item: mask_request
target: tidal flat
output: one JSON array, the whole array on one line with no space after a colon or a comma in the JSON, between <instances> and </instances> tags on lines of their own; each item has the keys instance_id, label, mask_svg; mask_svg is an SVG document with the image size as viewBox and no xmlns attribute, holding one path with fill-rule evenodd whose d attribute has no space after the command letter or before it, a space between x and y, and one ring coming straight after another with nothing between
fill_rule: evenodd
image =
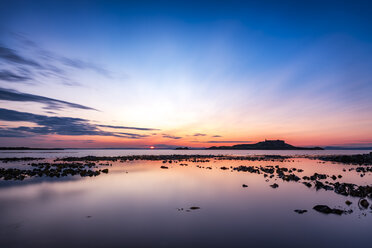
<instances>
[{"instance_id":1,"label":"tidal flat","mask_svg":"<svg viewBox=\"0 0 372 248\"><path fill-rule=\"evenodd\" d=\"M4 247L209 247L328 247L365 246L369 241L369 231L372 227L372 172L371 153L365 151L364 155L348 154L319 154L315 153L297 154L284 153L278 154L222 154L218 153L194 154L189 151L176 154L168 151L164 154L98 154L92 155L86 154L54 153L43 157L43 153L27 154L21 153L13 157L3 155L0 160L0 239Z\"/></svg>"}]
</instances>

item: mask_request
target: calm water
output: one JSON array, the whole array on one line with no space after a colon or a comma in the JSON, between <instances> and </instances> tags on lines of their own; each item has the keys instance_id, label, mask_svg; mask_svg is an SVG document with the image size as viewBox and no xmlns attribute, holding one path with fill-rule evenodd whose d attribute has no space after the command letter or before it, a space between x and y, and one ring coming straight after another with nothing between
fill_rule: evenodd
<instances>
[{"instance_id":1,"label":"calm water","mask_svg":"<svg viewBox=\"0 0 372 248\"><path fill-rule=\"evenodd\" d=\"M150 161L116 162L109 166L110 173L91 178L72 177L60 178L34 178L23 181L0 181L0 247L359 247L371 247L370 232L372 225L372 213L368 210L360 210L357 205L358 199L339 195L331 191L309 189L300 183L272 179L268 182L260 175L219 169L221 166L256 165L278 165L291 168L295 167L304 169L300 176L311 175L315 172L339 175L343 176L340 182L352 182L362 185L371 184L372 175L368 174L362 178L354 171L342 171L353 166L329 163L320 163L315 160L301 158L285 162L257 161L220 161L212 160L208 163L194 163L188 162L188 166L180 166L176 163L168 164L169 169L161 169L162 161ZM0 157L44 157L51 158L69 156L102 155L106 156L144 154L233 154L237 155L258 154L337 154L366 153L366 151L185 151L163 150L66 150L57 152L45 151L0 153ZM315 204L321 204L355 210L353 214L340 216L319 214L311 209ZM1 164L1 167L28 167L26 162ZM308 213L301 215L293 212L294 209L307 209ZM199 206L199 210L184 211L191 206ZM268 186L274 182L280 185L276 190ZM344 202L348 199L354 203L348 208ZM197 165L213 167L212 169L198 168ZM248 188L242 188L243 183L248 185Z\"/></svg>"},{"instance_id":2,"label":"calm water","mask_svg":"<svg viewBox=\"0 0 372 248\"><path fill-rule=\"evenodd\" d=\"M284 151L276 150L179 150L155 149L153 150L147 149L86 149L68 149L64 150L47 150L43 151L37 150L32 151L22 150L18 150L10 151L0 150L0 157L42 157L46 158L63 157L72 156L79 157L91 155L94 156L115 156L138 155L159 155L182 154L193 154L236 155L321 155L344 154L362 154L371 152L372 150L282 150Z\"/></svg>"}]
</instances>

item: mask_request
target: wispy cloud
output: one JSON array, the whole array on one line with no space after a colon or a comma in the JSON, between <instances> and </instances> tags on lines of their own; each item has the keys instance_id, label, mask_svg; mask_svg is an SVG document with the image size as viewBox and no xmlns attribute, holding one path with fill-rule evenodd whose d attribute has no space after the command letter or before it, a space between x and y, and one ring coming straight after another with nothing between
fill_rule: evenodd
<instances>
[{"instance_id":1,"label":"wispy cloud","mask_svg":"<svg viewBox=\"0 0 372 248\"><path fill-rule=\"evenodd\" d=\"M206 136L206 134L200 133L196 133L192 136L198 137L199 136Z\"/></svg>"},{"instance_id":2,"label":"wispy cloud","mask_svg":"<svg viewBox=\"0 0 372 248\"><path fill-rule=\"evenodd\" d=\"M162 136L163 138L176 139L180 139L183 137L170 135L166 134L163 134Z\"/></svg>"},{"instance_id":3,"label":"wispy cloud","mask_svg":"<svg viewBox=\"0 0 372 248\"><path fill-rule=\"evenodd\" d=\"M223 137L221 135L215 135L211 136L214 138Z\"/></svg>"},{"instance_id":4,"label":"wispy cloud","mask_svg":"<svg viewBox=\"0 0 372 248\"><path fill-rule=\"evenodd\" d=\"M41 96L32 94L24 93L14 90L4 88L0 88L0 100L10 101L27 102L36 102L44 104L48 107L45 108L53 110L60 109L65 107L82 109L87 110L97 110L93 108L82 105L69 102L55 99Z\"/></svg>"},{"instance_id":5,"label":"wispy cloud","mask_svg":"<svg viewBox=\"0 0 372 248\"><path fill-rule=\"evenodd\" d=\"M1 70L0 73L0 80L12 82L22 82L32 79L27 75L18 73L18 74L15 73L11 71L7 70Z\"/></svg>"},{"instance_id":6,"label":"wispy cloud","mask_svg":"<svg viewBox=\"0 0 372 248\"><path fill-rule=\"evenodd\" d=\"M0 108L0 120L12 122L29 122L37 125L36 127L32 126L8 127L0 128L0 137L31 137L37 135L63 135L80 136L84 135L99 136L110 136L133 139L139 139L147 137L149 135L143 135L132 133L121 133L104 131L99 129L97 125L91 124L88 120L80 118L64 117L53 117L12 110Z\"/></svg>"},{"instance_id":7,"label":"wispy cloud","mask_svg":"<svg viewBox=\"0 0 372 248\"><path fill-rule=\"evenodd\" d=\"M0 46L0 59L1 59L7 62L12 63L23 65L31 66L33 67L42 68L42 66L34 60L28 59L18 54L18 52L14 50L1 45Z\"/></svg>"},{"instance_id":8,"label":"wispy cloud","mask_svg":"<svg viewBox=\"0 0 372 248\"><path fill-rule=\"evenodd\" d=\"M124 126L120 126L106 125L98 125L96 126L109 128L116 129L128 129L133 130L150 131L154 131L159 130L161 129L149 128L133 127Z\"/></svg>"},{"instance_id":9,"label":"wispy cloud","mask_svg":"<svg viewBox=\"0 0 372 248\"><path fill-rule=\"evenodd\" d=\"M150 135L139 134L131 133L119 132L115 134L117 134L123 135L127 138L133 139L137 139L149 137Z\"/></svg>"},{"instance_id":10,"label":"wispy cloud","mask_svg":"<svg viewBox=\"0 0 372 248\"><path fill-rule=\"evenodd\" d=\"M12 36L16 43L21 44L21 48L15 48L14 44L10 47L1 43L0 40L0 62L6 69L0 71L0 80L15 83L27 83L36 84L45 80L54 79L59 80L62 84L70 86L80 86L81 84L70 78L69 73L70 70L89 70L106 77L111 78L111 72L102 66L81 59L62 56L58 54L44 49L34 42L30 40L23 35L15 33L11 33L11 38Z\"/></svg>"}]
</instances>

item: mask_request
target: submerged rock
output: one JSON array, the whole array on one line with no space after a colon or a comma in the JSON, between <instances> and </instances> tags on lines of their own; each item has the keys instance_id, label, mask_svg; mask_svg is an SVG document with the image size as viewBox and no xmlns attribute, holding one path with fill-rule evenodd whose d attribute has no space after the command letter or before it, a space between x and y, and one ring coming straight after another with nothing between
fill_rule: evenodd
<instances>
[{"instance_id":1,"label":"submerged rock","mask_svg":"<svg viewBox=\"0 0 372 248\"><path fill-rule=\"evenodd\" d=\"M168 169L168 167L166 166L161 166L160 168L164 169Z\"/></svg>"},{"instance_id":2,"label":"submerged rock","mask_svg":"<svg viewBox=\"0 0 372 248\"><path fill-rule=\"evenodd\" d=\"M196 210L200 209L200 207L194 206L193 206L189 208L191 209L189 210Z\"/></svg>"},{"instance_id":3,"label":"submerged rock","mask_svg":"<svg viewBox=\"0 0 372 248\"><path fill-rule=\"evenodd\" d=\"M368 209L369 203L366 199L362 199L359 201L359 205L364 208L366 209L367 207Z\"/></svg>"},{"instance_id":4,"label":"submerged rock","mask_svg":"<svg viewBox=\"0 0 372 248\"><path fill-rule=\"evenodd\" d=\"M320 212L326 214L332 214L341 215L345 213L345 211L340 209L335 209L335 208L333 209L329 207L326 205L317 205L312 208L318 212Z\"/></svg>"},{"instance_id":5,"label":"submerged rock","mask_svg":"<svg viewBox=\"0 0 372 248\"><path fill-rule=\"evenodd\" d=\"M248 187L248 185L244 184L241 186L244 188Z\"/></svg>"},{"instance_id":6,"label":"submerged rock","mask_svg":"<svg viewBox=\"0 0 372 248\"><path fill-rule=\"evenodd\" d=\"M279 186L279 185L275 183L269 186L273 188L278 188Z\"/></svg>"},{"instance_id":7,"label":"submerged rock","mask_svg":"<svg viewBox=\"0 0 372 248\"><path fill-rule=\"evenodd\" d=\"M307 212L307 210L306 210L297 209L293 211L297 213L299 214L302 214Z\"/></svg>"},{"instance_id":8,"label":"submerged rock","mask_svg":"<svg viewBox=\"0 0 372 248\"><path fill-rule=\"evenodd\" d=\"M303 182L303 184L309 188L311 188L312 184L308 182Z\"/></svg>"}]
</instances>

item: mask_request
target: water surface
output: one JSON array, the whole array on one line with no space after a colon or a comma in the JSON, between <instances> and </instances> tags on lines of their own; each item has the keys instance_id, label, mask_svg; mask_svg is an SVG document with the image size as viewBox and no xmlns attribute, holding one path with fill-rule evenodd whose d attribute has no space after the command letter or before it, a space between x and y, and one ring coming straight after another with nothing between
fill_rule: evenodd
<instances>
[{"instance_id":1,"label":"water surface","mask_svg":"<svg viewBox=\"0 0 372 248\"><path fill-rule=\"evenodd\" d=\"M83 178L79 176L60 178L33 178L22 181L0 181L0 238L2 247L284 247L364 247L370 243L370 231L372 227L372 215L369 210L360 210L357 204L358 199L339 195L331 191L309 189L300 183L271 179L267 182L262 175L219 169L223 166L256 165L277 165L290 168L303 168L301 176L311 175L315 172L342 175L340 182L351 182L363 185L371 184L371 174L362 177L354 171L342 171L353 166L328 162L324 163L304 158L282 161L248 161L212 160L207 163L195 163L187 162L188 166L180 166L179 163L165 164L170 169L160 169L163 163L159 161L110 162L109 173L94 177ZM51 158L69 156L102 155L106 156L140 154L188 154L205 153L245 155L250 154L298 154L341 153L341 151L212 151L135 150L65 150L54 153L38 151L21 153L1 153L0 157L30 156ZM334 207L355 210L352 214L339 216L333 215L325 215L311 210L315 204L324 204ZM27 168L27 162L1 164L1 167L18 166ZM295 213L293 209L306 209L309 211L302 215ZM347 198L353 202L350 208L345 205ZM279 188L274 189L269 186L274 183L279 184ZM201 209L185 211L193 206ZM351 153L363 153L360 151L347 151ZM241 184L247 184L248 188L243 188Z\"/></svg>"}]
</instances>

